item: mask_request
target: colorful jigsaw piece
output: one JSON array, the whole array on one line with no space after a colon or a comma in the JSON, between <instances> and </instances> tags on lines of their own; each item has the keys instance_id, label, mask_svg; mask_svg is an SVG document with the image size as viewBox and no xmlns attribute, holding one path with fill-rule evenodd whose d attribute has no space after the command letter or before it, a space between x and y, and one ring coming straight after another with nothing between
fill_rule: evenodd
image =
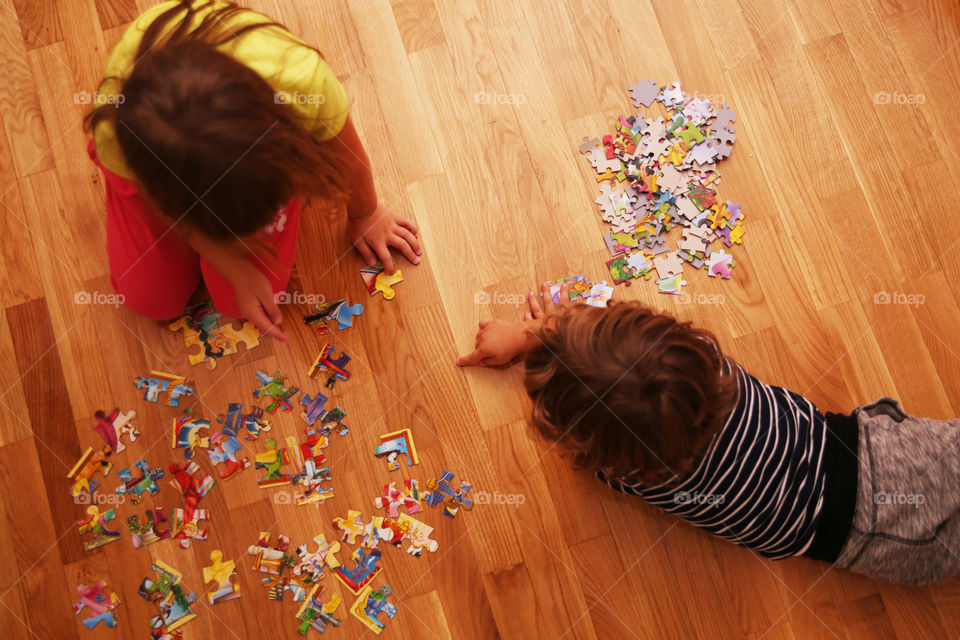
<instances>
[{"instance_id":1,"label":"colorful jigsaw piece","mask_svg":"<svg viewBox=\"0 0 960 640\"><path fill-rule=\"evenodd\" d=\"M398 269L392 274L387 274L382 263L378 262L375 266L364 266L361 270L361 277L371 296L380 292L385 300L392 300L396 294L392 287L403 280L402 272Z\"/></svg>"},{"instance_id":2,"label":"colorful jigsaw piece","mask_svg":"<svg viewBox=\"0 0 960 640\"><path fill-rule=\"evenodd\" d=\"M410 429L403 429L398 431L386 434L381 436L381 444L374 448L374 456L379 457L386 457L388 471L395 471L399 469L400 465L397 459L401 454L406 455L408 467L419 463L419 459Z\"/></svg>"}]
</instances>

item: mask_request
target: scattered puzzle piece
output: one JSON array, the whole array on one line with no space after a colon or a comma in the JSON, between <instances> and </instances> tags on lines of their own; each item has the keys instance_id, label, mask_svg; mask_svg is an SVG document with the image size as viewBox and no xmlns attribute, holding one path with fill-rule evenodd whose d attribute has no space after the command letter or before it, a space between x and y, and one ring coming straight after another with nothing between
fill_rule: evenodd
<instances>
[{"instance_id":1,"label":"scattered puzzle piece","mask_svg":"<svg viewBox=\"0 0 960 640\"><path fill-rule=\"evenodd\" d=\"M223 554L218 548L210 552L211 565L203 568L203 579L206 584L212 582L217 586L215 590L207 593L207 602L212 605L235 599L241 596L239 584L230 581L236 576L235 561L223 561Z\"/></svg>"},{"instance_id":2,"label":"scattered puzzle piece","mask_svg":"<svg viewBox=\"0 0 960 640\"><path fill-rule=\"evenodd\" d=\"M242 445L235 435L228 435L227 429L220 433L215 433L210 436L210 445L206 452L212 464L222 466L218 468L218 475L222 480L230 479L243 470L250 467L251 463L248 458L239 456L242 449Z\"/></svg>"},{"instance_id":3,"label":"scattered puzzle piece","mask_svg":"<svg viewBox=\"0 0 960 640\"><path fill-rule=\"evenodd\" d=\"M347 299L334 300L336 301L322 303L314 306L311 312L304 316L304 323L315 328L318 334L324 334L329 333L329 325L330 321L336 321L338 330L342 331L353 326L353 317L363 314L364 309L361 304L349 305Z\"/></svg>"},{"instance_id":4,"label":"scattered puzzle piece","mask_svg":"<svg viewBox=\"0 0 960 640\"><path fill-rule=\"evenodd\" d=\"M255 454L255 467L265 471L265 475L258 479L257 483L260 488L268 488L290 484L292 479L291 475L283 471L282 467L290 462L286 449L279 446L274 438L266 439L265 445L268 451Z\"/></svg>"},{"instance_id":5,"label":"scattered puzzle piece","mask_svg":"<svg viewBox=\"0 0 960 640\"><path fill-rule=\"evenodd\" d=\"M405 507L408 514L414 514L421 511L419 486L416 479L406 479L402 483L392 482L384 485L384 496L375 498L374 505L380 509L386 508L390 518L399 518L399 507Z\"/></svg>"},{"instance_id":6,"label":"scattered puzzle piece","mask_svg":"<svg viewBox=\"0 0 960 640\"><path fill-rule=\"evenodd\" d=\"M99 487L99 483L92 478L97 473L101 473L104 477L108 475L113 466L109 459L112 454L112 449L108 445L95 452L92 447L88 447L66 477L74 481L71 490L71 496L76 500L92 503L95 490Z\"/></svg>"},{"instance_id":7,"label":"scattered puzzle piece","mask_svg":"<svg viewBox=\"0 0 960 640\"><path fill-rule=\"evenodd\" d=\"M371 581L382 572L382 567L377 565L383 555L378 549L366 550L362 548L357 548L350 558L356 562L354 569L341 565L333 569L338 578L352 593L357 594Z\"/></svg>"},{"instance_id":8,"label":"scattered puzzle piece","mask_svg":"<svg viewBox=\"0 0 960 640\"><path fill-rule=\"evenodd\" d=\"M653 79L646 81L638 81L636 84L629 87L630 92L634 107L639 107L641 106L650 107L654 100L658 99L660 91Z\"/></svg>"},{"instance_id":9,"label":"scattered puzzle piece","mask_svg":"<svg viewBox=\"0 0 960 640\"><path fill-rule=\"evenodd\" d=\"M191 365L203 363L210 369L214 369L218 358L237 353L238 344L245 344L248 350L260 346L259 333L252 323L240 320L240 328L230 324L220 326L219 321L222 317L214 308L211 300L188 307L181 317L169 324L169 329L173 331L182 331L184 342L188 350L188 358Z\"/></svg>"},{"instance_id":10,"label":"scattered puzzle piece","mask_svg":"<svg viewBox=\"0 0 960 640\"><path fill-rule=\"evenodd\" d=\"M320 598L323 588L319 585L315 585L307 596L305 601L295 616L301 623L298 627L299 635L305 635L310 629L323 634L328 625L338 626L342 623L334 615L342 600L340 594L333 593L327 603L322 603Z\"/></svg>"},{"instance_id":11,"label":"scattered puzzle piece","mask_svg":"<svg viewBox=\"0 0 960 640\"><path fill-rule=\"evenodd\" d=\"M383 585L375 592L369 585L362 589L352 607L350 612L366 627L378 635L382 632L385 626L379 619L379 614L384 613L390 620L394 617L397 610L396 606L386 600L392 592L390 585Z\"/></svg>"},{"instance_id":12,"label":"scattered puzzle piece","mask_svg":"<svg viewBox=\"0 0 960 640\"><path fill-rule=\"evenodd\" d=\"M224 436L237 436L243 428L247 431L245 436L247 440L257 440L261 432L271 431L272 425L264 417L264 410L257 406L252 407L250 413L244 414L241 403L229 403L227 414L218 414L217 421L224 425L223 432Z\"/></svg>"},{"instance_id":13,"label":"scattered puzzle piece","mask_svg":"<svg viewBox=\"0 0 960 640\"><path fill-rule=\"evenodd\" d=\"M426 484L429 493L425 495L426 503L431 507L444 504L443 514L453 519L461 506L468 511L473 507L472 501L466 497L472 488L471 484L461 481L456 489L449 483L454 479L454 474L446 470L441 475L440 479L436 481L432 479Z\"/></svg>"},{"instance_id":14,"label":"scattered puzzle piece","mask_svg":"<svg viewBox=\"0 0 960 640\"><path fill-rule=\"evenodd\" d=\"M138 471L135 477L129 468L124 468L118 472L118 477L123 483L114 491L118 495L125 495L129 497L133 505L141 503L144 493L154 496L160 491L156 481L162 479L164 473L161 468L151 469L145 458L135 462L134 466Z\"/></svg>"},{"instance_id":15,"label":"scattered puzzle piece","mask_svg":"<svg viewBox=\"0 0 960 640\"><path fill-rule=\"evenodd\" d=\"M185 378L172 374L152 370L149 377L142 376L134 380L136 388L145 390L144 399L149 402L158 403L160 394L169 391L168 405L172 407L179 407L179 398L193 395L194 390L191 386L185 385Z\"/></svg>"},{"instance_id":16,"label":"scattered puzzle piece","mask_svg":"<svg viewBox=\"0 0 960 640\"><path fill-rule=\"evenodd\" d=\"M200 429L209 430L210 424L208 420L195 417L193 409L187 409L180 417L173 420L172 439L172 448L184 448L184 458L191 459L195 456L195 448L209 448L209 437L200 435Z\"/></svg>"},{"instance_id":17,"label":"scattered puzzle piece","mask_svg":"<svg viewBox=\"0 0 960 640\"><path fill-rule=\"evenodd\" d=\"M165 633L172 632L197 616L190 606L198 599L195 594L185 592L181 584L182 576L180 572L158 560L153 563L153 569L157 574L157 580L153 581L145 577L137 593L149 602L155 603L158 607L159 614L150 620L150 625L155 634L159 631Z\"/></svg>"},{"instance_id":18,"label":"scattered puzzle piece","mask_svg":"<svg viewBox=\"0 0 960 640\"><path fill-rule=\"evenodd\" d=\"M345 380L349 379L351 374L346 368L352 358L345 352L341 351L341 354L336 358L332 357L334 348L331 344L325 344L320 353L311 366L307 373L309 377L314 379L321 373L326 372L328 375L325 387L332 389L337 380Z\"/></svg>"},{"instance_id":19,"label":"scattered puzzle piece","mask_svg":"<svg viewBox=\"0 0 960 640\"><path fill-rule=\"evenodd\" d=\"M154 543L161 540L170 538L170 529L159 530L159 525L168 521L161 507L154 508L146 510L146 522L141 524L139 516L135 514L128 517L127 521L127 525L131 532L131 541L134 548L140 548Z\"/></svg>"},{"instance_id":20,"label":"scattered puzzle piece","mask_svg":"<svg viewBox=\"0 0 960 640\"><path fill-rule=\"evenodd\" d=\"M100 580L93 585L79 584L76 591L80 599L73 606L74 613L78 615L85 609L89 610L90 616L81 622L89 629L94 629L101 621L109 628L115 627L118 621L113 611L120 603L118 596L111 591L108 596L103 593L106 588L106 581Z\"/></svg>"},{"instance_id":21,"label":"scattered puzzle piece","mask_svg":"<svg viewBox=\"0 0 960 640\"><path fill-rule=\"evenodd\" d=\"M119 408L115 408L108 416L103 410L99 410L94 414L97 420L96 431L115 454L124 451L126 447L121 440L124 435L128 436L130 442L134 442L140 434L132 422L136 415L133 410L125 413L120 412Z\"/></svg>"},{"instance_id":22,"label":"scattered puzzle piece","mask_svg":"<svg viewBox=\"0 0 960 640\"><path fill-rule=\"evenodd\" d=\"M341 541L344 541L351 545L356 544L356 537L363 534L364 526L360 520L361 512L356 510L348 510L346 519L338 517L334 519L333 523L341 532Z\"/></svg>"},{"instance_id":23,"label":"scattered puzzle piece","mask_svg":"<svg viewBox=\"0 0 960 640\"><path fill-rule=\"evenodd\" d=\"M91 537L83 542L82 546L85 551L90 551L120 539L120 532L109 528L108 523L116 518L116 514L113 508L101 514L97 505L89 505L86 510L87 516L77 522L78 531L81 537L89 533Z\"/></svg>"},{"instance_id":24,"label":"scattered puzzle piece","mask_svg":"<svg viewBox=\"0 0 960 640\"><path fill-rule=\"evenodd\" d=\"M400 270L396 270L394 274L387 274L382 263L378 262L375 266L364 266L361 270L361 277L368 290L371 295L381 292L385 300L392 300L396 294L392 286L402 281L403 277Z\"/></svg>"},{"instance_id":25,"label":"scattered puzzle piece","mask_svg":"<svg viewBox=\"0 0 960 640\"><path fill-rule=\"evenodd\" d=\"M380 436L381 444L374 448L374 456L379 457L386 457L388 471L397 471L401 466L397 460L400 455L406 456L408 466L420 463L410 428L397 431Z\"/></svg>"},{"instance_id":26,"label":"scattered puzzle piece","mask_svg":"<svg viewBox=\"0 0 960 640\"><path fill-rule=\"evenodd\" d=\"M719 276L724 279L729 279L731 276L731 270L733 260L733 256L725 253L722 249L711 254L708 266L708 275L712 277Z\"/></svg>"},{"instance_id":27,"label":"scattered puzzle piece","mask_svg":"<svg viewBox=\"0 0 960 640\"><path fill-rule=\"evenodd\" d=\"M256 378L261 385L253 394L258 400L271 399L265 409L267 413L274 413L278 408L287 411L292 410L292 404L288 401L300 391L298 387L288 387L285 382L286 375L278 369L273 376L269 376L261 371L257 371Z\"/></svg>"}]
</instances>

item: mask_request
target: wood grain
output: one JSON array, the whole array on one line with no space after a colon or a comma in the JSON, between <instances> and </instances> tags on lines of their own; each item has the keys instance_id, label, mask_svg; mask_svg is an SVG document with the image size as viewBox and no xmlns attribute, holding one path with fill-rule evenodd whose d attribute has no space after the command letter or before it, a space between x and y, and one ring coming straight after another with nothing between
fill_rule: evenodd
<instances>
[{"instance_id":1,"label":"wood grain","mask_svg":"<svg viewBox=\"0 0 960 640\"><path fill-rule=\"evenodd\" d=\"M542 281L577 273L606 279L594 175L577 149L582 137L607 132L617 115L634 113L626 88L640 79L671 83L737 109L737 145L722 169L720 197L744 204L748 229L730 282L689 275L690 290L712 295L719 304L679 304L647 282L617 288L616 298L640 301L715 331L725 350L755 375L807 395L824 411L847 411L880 395L897 395L911 413L946 418L960 410L960 233L955 214L960 159L955 108L960 96L960 9L953 3L872 0L769 3L761 0L560 0L556 2L473 0L248 0L250 7L276 18L320 50L346 87L353 119L367 148L382 203L417 222L425 251L420 267L401 263L405 278L392 302L369 296L358 275L361 261L348 244L344 214L309 202L303 217L297 264L288 290L304 296L345 297L366 307L353 329L319 337L300 320L307 304L283 305L288 344L269 341L222 361L214 371L188 366L181 337L118 306L77 303L76 293L112 292L104 245L104 195L101 175L86 157L81 92L93 92L111 49L134 17L158 0L0 0L0 359L0 624L4 638L138 637L156 610L135 593L155 558L181 569L186 587L200 596L186 638L296 638L292 602L269 602L245 552L263 531L291 536L294 545L337 532L331 521L351 508L378 515L372 500L390 480L435 478L444 468L473 483L477 506L452 520L426 508L439 550L417 558L392 547L383 548L383 577L399 610L381 637L424 639L551 638L935 638L960 636L960 578L921 588L879 583L806 558L773 563L678 521L579 472L528 428L521 368L460 370L453 360L472 348L479 319L520 319L526 293ZM253 468L216 486L202 504L211 510L210 539L184 551L171 541L135 551L128 538L85 554L74 527L83 510L69 498L68 469L86 446L100 446L93 412L118 406L137 411L142 436L115 460L116 470L142 459L164 468L185 458L169 447L171 425L181 410L147 403L130 382L153 368L188 375L198 392L183 404L212 421L234 401L250 406L256 371L284 370L306 394L324 393L347 411L348 436L333 436L328 452L336 497L316 507L290 506L288 489L258 489ZM102 575L121 596L120 629L87 631L70 609L80 571ZM209 607L201 571L215 547L237 562L242 599ZM414 430L422 464L390 474L370 453L382 434L401 428ZM325 341L352 354L352 378L329 391L303 374ZM149 507L177 508L183 500L164 478L159 495L119 506L117 524ZM340 638L371 637L346 611L355 598L331 575L325 591L342 595ZM299 408L273 416L272 438L303 437ZM263 439L243 442L246 457L264 451ZM107 494L118 484L115 470L103 483Z\"/></svg>"}]
</instances>

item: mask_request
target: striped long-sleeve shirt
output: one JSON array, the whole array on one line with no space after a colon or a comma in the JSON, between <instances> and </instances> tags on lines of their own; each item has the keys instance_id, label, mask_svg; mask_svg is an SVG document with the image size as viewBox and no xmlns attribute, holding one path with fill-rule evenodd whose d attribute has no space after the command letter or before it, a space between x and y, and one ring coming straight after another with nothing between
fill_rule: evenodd
<instances>
[{"instance_id":1,"label":"striped long-sleeve shirt","mask_svg":"<svg viewBox=\"0 0 960 640\"><path fill-rule=\"evenodd\" d=\"M725 369L736 373L739 388L738 399L721 430L713 437L696 469L685 478L651 487L605 479L612 488L643 497L649 503L729 541L749 547L769 558L778 559L803 554L812 542L820 516L824 497L824 456L826 436L826 419L809 400L788 390L760 382L738 365L728 360Z\"/></svg>"}]
</instances>

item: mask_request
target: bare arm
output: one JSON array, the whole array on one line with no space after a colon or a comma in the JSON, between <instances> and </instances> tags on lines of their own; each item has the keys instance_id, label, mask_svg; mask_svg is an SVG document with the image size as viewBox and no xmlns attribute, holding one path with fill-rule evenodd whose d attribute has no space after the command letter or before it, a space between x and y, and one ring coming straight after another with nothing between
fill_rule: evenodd
<instances>
[{"instance_id":1,"label":"bare arm","mask_svg":"<svg viewBox=\"0 0 960 640\"><path fill-rule=\"evenodd\" d=\"M396 248L413 264L418 264L422 251L417 235L419 230L411 220L397 215L379 203L368 157L351 118L348 117L344 126L338 135L329 142L349 167L352 177L352 191L348 207L348 231L351 241L369 265L375 264L379 258L389 274L397 270L388 248Z\"/></svg>"}]
</instances>

